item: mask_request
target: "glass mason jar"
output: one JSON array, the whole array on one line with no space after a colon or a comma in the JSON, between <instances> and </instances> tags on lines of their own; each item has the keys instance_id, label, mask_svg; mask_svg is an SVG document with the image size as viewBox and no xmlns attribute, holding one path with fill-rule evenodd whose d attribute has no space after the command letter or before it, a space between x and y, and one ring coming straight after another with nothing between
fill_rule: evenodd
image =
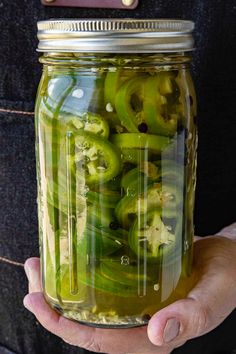
<instances>
[{"instance_id":1,"label":"glass mason jar","mask_svg":"<svg viewBox=\"0 0 236 354\"><path fill-rule=\"evenodd\" d=\"M192 22L175 20L50 20L38 23L39 51L44 52L40 59L44 68L36 103L36 142L40 244L43 286L45 297L52 307L68 318L99 327L128 327L144 325L157 310L186 295L186 282L191 272L193 237L193 216L196 173L196 151L197 141L195 92L189 69L193 44L192 32L194 26Z\"/></svg>"}]
</instances>

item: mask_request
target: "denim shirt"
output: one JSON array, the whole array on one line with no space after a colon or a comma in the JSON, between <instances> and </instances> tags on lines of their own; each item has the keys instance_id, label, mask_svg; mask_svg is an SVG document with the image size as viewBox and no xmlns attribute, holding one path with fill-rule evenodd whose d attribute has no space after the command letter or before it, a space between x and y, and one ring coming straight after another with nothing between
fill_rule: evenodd
<instances>
[{"instance_id":1,"label":"denim shirt","mask_svg":"<svg viewBox=\"0 0 236 354\"><path fill-rule=\"evenodd\" d=\"M236 91L235 68L236 36L235 22L236 14L235 0L141 0L138 8L132 11L116 10L43 7L39 0L0 0L0 192L0 349L0 354L66 354L85 353L85 350L67 345L60 339L46 331L22 305L22 300L27 291L27 284L23 269L23 263L29 257L38 255L35 158L34 147L34 102L41 71L37 53L36 22L43 19L54 18L123 17L148 18L176 18L189 19L196 22L195 36L197 49L194 54L193 69L198 96L199 108L198 117L199 139L198 164L198 178L195 214L196 234L201 235L213 234L223 227L235 221L236 179L235 153L236 149ZM233 353L236 349L236 312L234 311L215 331L193 340L173 352L190 354Z\"/></svg>"}]
</instances>

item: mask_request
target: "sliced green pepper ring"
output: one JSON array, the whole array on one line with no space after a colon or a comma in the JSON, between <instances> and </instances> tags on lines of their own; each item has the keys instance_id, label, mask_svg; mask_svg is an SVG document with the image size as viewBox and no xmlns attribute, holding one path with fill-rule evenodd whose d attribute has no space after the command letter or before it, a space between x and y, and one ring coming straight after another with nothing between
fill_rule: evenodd
<instances>
[{"instance_id":1,"label":"sliced green pepper ring","mask_svg":"<svg viewBox=\"0 0 236 354\"><path fill-rule=\"evenodd\" d=\"M98 206L99 204L99 208L115 208L115 207L121 198L121 194L115 191L110 191L106 193L105 192L101 193L100 193L93 191L88 191L86 194L86 198L88 202L92 204Z\"/></svg>"},{"instance_id":2,"label":"sliced green pepper ring","mask_svg":"<svg viewBox=\"0 0 236 354\"><path fill-rule=\"evenodd\" d=\"M80 171L84 170L84 176L88 184L104 183L110 180L120 173L121 167L121 160L119 152L115 148L110 142L106 140L101 137L97 137L95 134L82 132L78 132L75 136L75 162L79 168Z\"/></svg>"},{"instance_id":3,"label":"sliced green pepper ring","mask_svg":"<svg viewBox=\"0 0 236 354\"><path fill-rule=\"evenodd\" d=\"M161 160L153 162L157 167L160 172L160 176L162 181L165 183L171 183L175 182L181 185L184 181L184 167L177 163L172 160Z\"/></svg>"},{"instance_id":4,"label":"sliced green pepper ring","mask_svg":"<svg viewBox=\"0 0 236 354\"><path fill-rule=\"evenodd\" d=\"M99 185L97 190L98 192L107 195L105 196L110 196L110 194L112 198L114 196L118 193L120 194L121 189L120 184L121 184L121 180L122 176L120 175L118 175L106 183L102 184Z\"/></svg>"},{"instance_id":5,"label":"sliced green pepper ring","mask_svg":"<svg viewBox=\"0 0 236 354\"><path fill-rule=\"evenodd\" d=\"M151 183L155 182L160 181L161 175L161 169L152 163L150 162L146 162L142 163L137 167L127 172L122 178L121 182L121 186L127 193L128 195L128 191L131 187L131 189L136 188L134 189L138 191L144 190L143 186L144 187Z\"/></svg>"},{"instance_id":6,"label":"sliced green pepper ring","mask_svg":"<svg viewBox=\"0 0 236 354\"><path fill-rule=\"evenodd\" d=\"M130 285L119 283L119 281L113 281L100 273L102 272L98 269L94 270L94 268L89 268L86 263L88 259L85 257L81 262L83 261L82 267L86 266L87 270L85 271L80 271L78 279L80 283L106 293L110 293L124 298L128 298L132 296L135 297L137 296L137 284L132 284ZM68 294L70 294L70 290L68 285L70 284L69 275L69 271L68 266L62 265L61 273L62 275L62 281L63 285L68 286L68 289L63 287L63 291L66 295L66 298L68 298Z\"/></svg>"},{"instance_id":7,"label":"sliced green pepper ring","mask_svg":"<svg viewBox=\"0 0 236 354\"><path fill-rule=\"evenodd\" d=\"M169 218L176 217L177 210L181 203L181 194L179 188L170 184L163 185L160 183L155 183L150 185L140 194L134 192L127 195L122 198L117 205L115 209L115 214L120 224L127 230L132 224L137 214L146 214L149 210L154 209L158 209L160 213L163 211L166 217Z\"/></svg>"},{"instance_id":8,"label":"sliced green pepper ring","mask_svg":"<svg viewBox=\"0 0 236 354\"><path fill-rule=\"evenodd\" d=\"M147 190L148 210L155 208L158 202L158 198L161 206L162 214L164 213L167 218L171 218L176 217L178 209L182 206L182 190L181 186L175 183L163 182L161 183L155 183L149 186Z\"/></svg>"},{"instance_id":9,"label":"sliced green pepper ring","mask_svg":"<svg viewBox=\"0 0 236 354\"><path fill-rule=\"evenodd\" d=\"M121 70L117 70L114 72L108 72L106 76L105 83L104 93L105 99L105 104L110 104L113 110L115 107L115 97L117 92L120 85L120 82Z\"/></svg>"},{"instance_id":10,"label":"sliced green pepper ring","mask_svg":"<svg viewBox=\"0 0 236 354\"><path fill-rule=\"evenodd\" d=\"M138 215L129 233L129 244L130 248L134 251L137 256L142 258L146 258L150 261L159 261L161 255L160 248L163 247L163 252L170 252L174 248L176 236L167 229L163 222L159 211L153 210L144 215Z\"/></svg>"},{"instance_id":11,"label":"sliced green pepper ring","mask_svg":"<svg viewBox=\"0 0 236 354\"><path fill-rule=\"evenodd\" d=\"M105 119L101 115L95 114L88 112L80 116L65 113L61 114L57 120L52 120L43 109L39 114L40 122L44 123L45 128L52 128L52 125L54 125L54 135L56 128L57 134L61 135L65 134L66 131L70 131L76 134L79 131L83 131L95 134L102 137L108 139L110 131L109 130L109 126Z\"/></svg>"},{"instance_id":12,"label":"sliced green pepper ring","mask_svg":"<svg viewBox=\"0 0 236 354\"><path fill-rule=\"evenodd\" d=\"M160 153L170 144L171 140L170 138L161 136L153 135L142 133L123 133L121 134L112 134L111 139L112 143L119 147L121 149L147 149L147 153L150 149L151 150L156 153Z\"/></svg>"},{"instance_id":13,"label":"sliced green pepper ring","mask_svg":"<svg viewBox=\"0 0 236 354\"><path fill-rule=\"evenodd\" d=\"M129 188L133 186L134 185L136 185L138 180L141 179L141 181L143 181L145 176L144 177L144 173L140 171L141 170L137 167L127 172L122 178L121 183L121 187L127 192Z\"/></svg>"},{"instance_id":14,"label":"sliced green pepper ring","mask_svg":"<svg viewBox=\"0 0 236 354\"><path fill-rule=\"evenodd\" d=\"M89 112L85 113L81 116L67 115L63 116L63 120L67 126L63 128L71 129L76 132L79 130L82 130L86 132L93 133L104 138L108 138L109 136L109 126L105 119L100 115Z\"/></svg>"},{"instance_id":15,"label":"sliced green pepper ring","mask_svg":"<svg viewBox=\"0 0 236 354\"><path fill-rule=\"evenodd\" d=\"M150 151L146 151L143 149L121 149L121 158L124 163L129 163L136 164L136 165L143 161L147 160L147 153L149 157L150 155Z\"/></svg>"},{"instance_id":16,"label":"sliced green pepper ring","mask_svg":"<svg viewBox=\"0 0 236 354\"><path fill-rule=\"evenodd\" d=\"M88 204L86 214L87 212L87 223L93 226L95 226L99 229L104 227L109 228L110 224L115 222L115 219L112 209L105 208L100 206L98 209L98 206L95 204L92 205L89 205Z\"/></svg>"},{"instance_id":17,"label":"sliced green pepper ring","mask_svg":"<svg viewBox=\"0 0 236 354\"><path fill-rule=\"evenodd\" d=\"M101 274L105 277L112 281L118 282L120 284L128 285L133 287L137 287L138 282L143 282L148 283L152 282L155 278L155 271L148 272L152 274L145 274L144 267L139 267L138 269L138 264L132 265L126 263L122 263L122 257L116 260L110 259L105 260L104 258L101 262L100 265ZM122 256L127 257L126 262L131 262L127 256ZM137 260L133 262L137 262Z\"/></svg>"},{"instance_id":18,"label":"sliced green pepper ring","mask_svg":"<svg viewBox=\"0 0 236 354\"><path fill-rule=\"evenodd\" d=\"M136 73L132 71L130 71L119 69L114 68L115 71L109 71L106 76L105 83L104 93L105 99L105 104L111 104L112 108L115 108L115 99L117 92L122 84L127 80L137 74Z\"/></svg>"},{"instance_id":19,"label":"sliced green pepper ring","mask_svg":"<svg viewBox=\"0 0 236 354\"><path fill-rule=\"evenodd\" d=\"M122 125L130 132L139 132L138 126L145 121L143 109L144 84L147 76L139 76L131 79L123 84L119 90L116 96L115 103L116 111L120 120Z\"/></svg>"},{"instance_id":20,"label":"sliced green pepper ring","mask_svg":"<svg viewBox=\"0 0 236 354\"><path fill-rule=\"evenodd\" d=\"M124 235L125 235L125 231L122 230L112 231L108 228L104 227L100 228L89 224L86 224L86 229L83 236L86 240L87 253L94 259L100 259L101 256L105 256L113 253L117 251L125 245L126 243Z\"/></svg>"},{"instance_id":21,"label":"sliced green pepper ring","mask_svg":"<svg viewBox=\"0 0 236 354\"><path fill-rule=\"evenodd\" d=\"M167 103L167 98L162 94L169 94L171 89L168 74L160 73L157 75L149 78L145 81L144 88L145 95L143 104L143 108L147 125L149 132L156 134L167 136L172 136L176 133L177 127L177 121L176 114L172 115L165 111L165 107Z\"/></svg>"}]
</instances>

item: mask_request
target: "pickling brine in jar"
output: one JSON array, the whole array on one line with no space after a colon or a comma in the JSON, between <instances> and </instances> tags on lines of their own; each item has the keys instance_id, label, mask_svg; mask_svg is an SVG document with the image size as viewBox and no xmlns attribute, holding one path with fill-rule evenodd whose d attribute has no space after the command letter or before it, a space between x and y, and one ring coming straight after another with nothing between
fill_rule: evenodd
<instances>
[{"instance_id":1,"label":"pickling brine in jar","mask_svg":"<svg viewBox=\"0 0 236 354\"><path fill-rule=\"evenodd\" d=\"M40 59L43 64L43 74L39 87L36 105L36 142L39 224L41 264L44 294L51 306L68 318L90 325L105 327L130 327L146 324L155 312L170 303L186 295L186 283L191 273L193 234L193 217L196 176L196 150L197 144L196 113L196 98L190 71L190 52L193 48L192 32L193 24L187 21L169 20L50 20L39 22L39 51L44 52Z\"/></svg>"}]
</instances>

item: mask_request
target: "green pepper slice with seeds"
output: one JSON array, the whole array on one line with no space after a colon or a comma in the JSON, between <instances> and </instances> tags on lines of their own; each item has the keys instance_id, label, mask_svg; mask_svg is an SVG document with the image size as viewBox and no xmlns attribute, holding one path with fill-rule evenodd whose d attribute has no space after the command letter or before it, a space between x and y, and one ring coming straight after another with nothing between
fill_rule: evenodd
<instances>
[{"instance_id":1,"label":"green pepper slice with seeds","mask_svg":"<svg viewBox=\"0 0 236 354\"><path fill-rule=\"evenodd\" d=\"M136 192L126 195L120 200L115 209L115 214L120 224L127 230L132 224L137 214L146 214L149 210L153 209L157 209L165 214L165 216L171 218L176 217L179 206L181 206L181 195L178 186L169 184L154 183L154 184L149 185L146 189L144 185L142 189L140 194L136 193ZM142 181L141 181L137 184L142 185Z\"/></svg>"},{"instance_id":2,"label":"green pepper slice with seeds","mask_svg":"<svg viewBox=\"0 0 236 354\"><path fill-rule=\"evenodd\" d=\"M120 120L122 125L130 132L134 133L139 131L138 126L144 122L145 122L145 119L142 105L144 93L144 81L146 80L146 76L139 76L131 79L124 83L121 87L116 95L115 103L116 111Z\"/></svg>"},{"instance_id":3,"label":"green pepper slice with seeds","mask_svg":"<svg viewBox=\"0 0 236 354\"><path fill-rule=\"evenodd\" d=\"M172 90L171 75L164 72L162 72L157 75L150 77L145 81L144 86L145 98L144 96L143 107L144 113L149 132L160 135L168 136L172 136L176 133L178 120L178 116L167 111L168 106L167 101L167 95L171 94Z\"/></svg>"},{"instance_id":4,"label":"green pepper slice with seeds","mask_svg":"<svg viewBox=\"0 0 236 354\"><path fill-rule=\"evenodd\" d=\"M83 170L85 179L88 184L104 183L110 180L119 174L121 167L121 160L119 152L115 148L108 140L98 137L94 134L85 132L78 132L75 137L75 162L77 166L81 172L81 174Z\"/></svg>"},{"instance_id":5,"label":"green pepper slice with seeds","mask_svg":"<svg viewBox=\"0 0 236 354\"><path fill-rule=\"evenodd\" d=\"M105 119L101 115L88 112L81 115L74 115L66 113L61 114L58 119L53 121L58 135L63 135L66 131L70 131L74 133L81 131L92 133L102 137L108 139L110 131L109 126ZM50 128L52 123L52 119L48 112L41 111L40 116L41 122L44 124L45 128Z\"/></svg>"},{"instance_id":6,"label":"green pepper slice with seeds","mask_svg":"<svg viewBox=\"0 0 236 354\"><path fill-rule=\"evenodd\" d=\"M87 132L95 134L104 138L108 138L109 136L109 126L105 119L100 115L89 112L87 112L80 116L69 115L65 115L63 118L63 123L67 124L66 125L66 129L70 129L75 132L81 130L85 132Z\"/></svg>"},{"instance_id":7,"label":"green pepper slice with seeds","mask_svg":"<svg viewBox=\"0 0 236 354\"><path fill-rule=\"evenodd\" d=\"M129 233L129 245L130 247L138 257L146 258L150 261L159 261L162 254L161 250L162 246L164 252L170 252L173 248L175 244L176 237L174 233L170 232L163 222L159 211L153 210L144 215L138 215Z\"/></svg>"}]
</instances>

